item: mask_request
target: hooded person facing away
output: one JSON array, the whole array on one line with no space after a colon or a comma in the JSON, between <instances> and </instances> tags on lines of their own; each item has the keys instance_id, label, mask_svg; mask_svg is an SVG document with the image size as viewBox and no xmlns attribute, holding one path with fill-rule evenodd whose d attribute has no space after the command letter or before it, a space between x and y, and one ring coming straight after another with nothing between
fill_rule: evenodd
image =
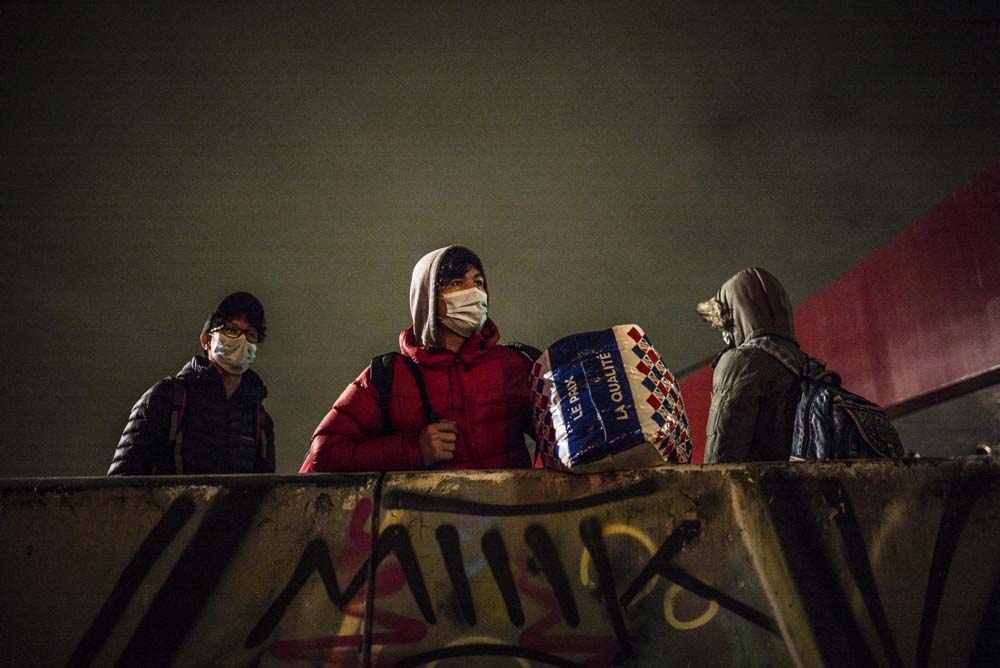
<instances>
[{"instance_id":1,"label":"hooded person facing away","mask_svg":"<svg viewBox=\"0 0 1000 668\"><path fill-rule=\"evenodd\" d=\"M314 433L300 473L437 469L473 469L530 467L530 459L523 435L530 424L529 382L530 360L519 352L500 344L498 327L487 317L488 291L483 265L475 254L462 246L450 246L427 253L413 268L410 291L411 326L400 332L400 355L392 355L392 381L387 423L370 365L342 393ZM429 421L416 379L403 355L413 362L426 387L427 397L435 419Z\"/></svg>"},{"instance_id":2,"label":"hooded person facing away","mask_svg":"<svg viewBox=\"0 0 1000 668\"><path fill-rule=\"evenodd\" d=\"M723 284L716 296L698 305L697 310L713 329L721 333L725 347L713 363L714 370L711 405L707 423L707 439L704 460L705 464L714 463L777 460L787 460L790 454L795 414L799 395L799 379L773 356L761 349L744 346L748 341L763 337L778 345L801 367L807 359L794 336L793 312L787 293L778 280L764 269L753 267L743 269Z\"/></svg>"}]
</instances>

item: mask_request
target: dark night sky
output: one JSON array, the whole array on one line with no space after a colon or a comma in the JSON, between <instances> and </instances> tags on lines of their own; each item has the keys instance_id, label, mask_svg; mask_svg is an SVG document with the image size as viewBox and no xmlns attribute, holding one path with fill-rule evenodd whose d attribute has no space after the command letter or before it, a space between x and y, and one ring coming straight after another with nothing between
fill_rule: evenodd
<instances>
[{"instance_id":1,"label":"dark night sky","mask_svg":"<svg viewBox=\"0 0 1000 668\"><path fill-rule=\"evenodd\" d=\"M782 278L796 304L844 272L1000 154L1000 8L896 12L838 3L796 14L708 8L702 3L426 3L337 8L326 3L151 9L7 3L0 14L4 109L0 297L5 315L0 344L4 372L1 476L103 475L132 403L153 381L174 373L198 348L199 327L220 298L232 290L249 289L265 301L271 333L256 365L271 390L267 405L277 424L279 473L297 470L316 422L373 355L392 349L408 319L409 271L422 253L452 242L479 251L490 279L492 313L504 337L543 347L564 335L625 322L640 322L675 371L715 352L717 338L702 326L692 307L741 266L758 263Z\"/></svg>"}]
</instances>

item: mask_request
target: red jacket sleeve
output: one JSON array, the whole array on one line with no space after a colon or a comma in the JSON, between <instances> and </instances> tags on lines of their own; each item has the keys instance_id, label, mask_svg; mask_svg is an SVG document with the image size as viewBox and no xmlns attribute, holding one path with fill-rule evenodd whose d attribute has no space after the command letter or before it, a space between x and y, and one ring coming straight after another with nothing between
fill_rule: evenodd
<instances>
[{"instance_id":1,"label":"red jacket sleeve","mask_svg":"<svg viewBox=\"0 0 1000 668\"><path fill-rule=\"evenodd\" d=\"M366 368L344 391L312 435L309 451L299 473L407 470L418 470L424 468L419 446L419 434L384 434L384 421L377 391L370 383L370 368Z\"/></svg>"}]
</instances>

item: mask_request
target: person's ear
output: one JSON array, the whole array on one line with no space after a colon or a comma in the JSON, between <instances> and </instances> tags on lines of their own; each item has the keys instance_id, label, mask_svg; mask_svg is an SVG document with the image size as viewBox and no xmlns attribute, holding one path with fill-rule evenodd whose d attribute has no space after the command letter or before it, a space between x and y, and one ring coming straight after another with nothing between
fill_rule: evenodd
<instances>
[{"instance_id":1,"label":"person's ear","mask_svg":"<svg viewBox=\"0 0 1000 668\"><path fill-rule=\"evenodd\" d=\"M206 332L202 332L200 336L200 341L203 349L207 351L209 349L209 345L211 340L211 336Z\"/></svg>"}]
</instances>

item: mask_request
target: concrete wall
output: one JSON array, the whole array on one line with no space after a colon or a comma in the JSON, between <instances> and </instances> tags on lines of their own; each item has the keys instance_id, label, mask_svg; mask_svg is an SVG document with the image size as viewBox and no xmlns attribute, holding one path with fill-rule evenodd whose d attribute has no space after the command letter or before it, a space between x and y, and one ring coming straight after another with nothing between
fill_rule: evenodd
<instances>
[{"instance_id":1,"label":"concrete wall","mask_svg":"<svg viewBox=\"0 0 1000 668\"><path fill-rule=\"evenodd\" d=\"M606 666L615 663L640 666L1000 666L1000 465L985 459L836 464L692 467L576 477L544 471L334 476L20 480L0 481L0 664L8 666Z\"/></svg>"}]
</instances>

